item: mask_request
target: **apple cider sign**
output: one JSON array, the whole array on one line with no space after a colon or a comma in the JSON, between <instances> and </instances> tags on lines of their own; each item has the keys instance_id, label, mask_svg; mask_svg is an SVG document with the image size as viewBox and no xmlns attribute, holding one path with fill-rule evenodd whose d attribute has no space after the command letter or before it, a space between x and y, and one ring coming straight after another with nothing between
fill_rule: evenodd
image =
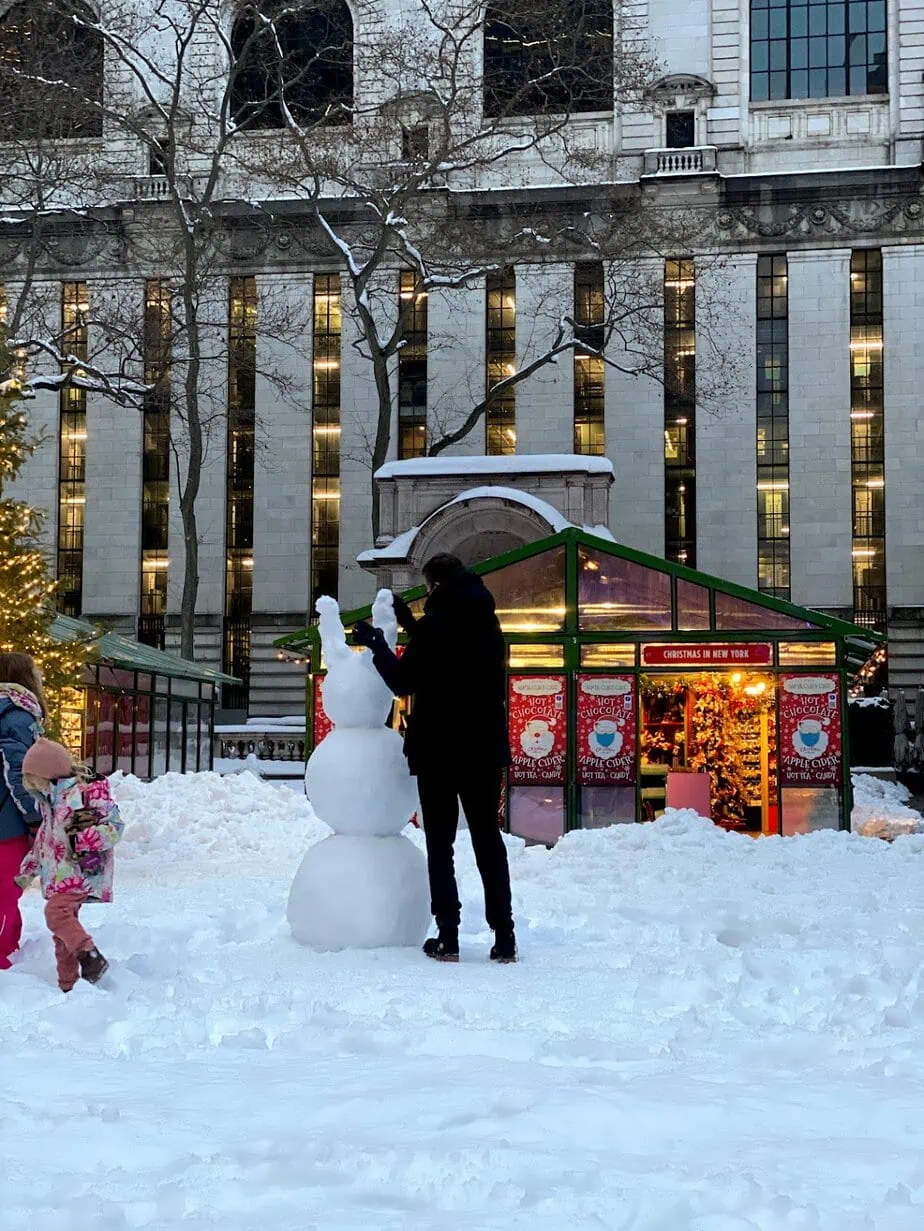
<instances>
[{"instance_id":1,"label":"apple cider sign","mask_svg":"<svg viewBox=\"0 0 924 1231\"><path fill-rule=\"evenodd\" d=\"M577 753L578 783L587 786L634 785L636 776L636 713L634 676L578 675L577 734Z\"/></svg>"},{"instance_id":2,"label":"apple cider sign","mask_svg":"<svg viewBox=\"0 0 924 1231\"><path fill-rule=\"evenodd\" d=\"M565 703L566 679L564 675L547 676L509 676L508 705L508 726L511 749L510 783L525 784L563 784L566 779L567 724Z\"/></svg>"},{"instance_id":3,"label":"apple cider sign","mask_svg":"<svg viewBox=\"0 0 924 1231\"><path fill-rule=\"evenodd\" d=\"M782 786L827 786L840 784L842 748L839 682L834 676L781 674L779 678L780 782Z\"/></svg>"}]
</instances>

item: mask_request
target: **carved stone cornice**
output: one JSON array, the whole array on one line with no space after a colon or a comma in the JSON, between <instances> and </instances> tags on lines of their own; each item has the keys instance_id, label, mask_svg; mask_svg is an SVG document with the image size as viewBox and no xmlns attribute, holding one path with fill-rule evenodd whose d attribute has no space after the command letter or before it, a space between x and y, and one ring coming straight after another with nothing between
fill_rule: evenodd
<instances>
[{"instance_id":1,"label":"carved stone cornice","mask_svg":"<svg viewBox=\"0 0 924 1231\"><path fill-rule=\"evenodd\" d=\"M815 203L783 203L767 206L741 205L719 206L715 213L716 240L739 243L755 239L786 239L848 241L861 237L875 236L884 238L910 236L916 237L924 234L924 200L919 193L898 198L890 197L882 200L857 198L819 201Z\"/></svg>"}]
</instances>

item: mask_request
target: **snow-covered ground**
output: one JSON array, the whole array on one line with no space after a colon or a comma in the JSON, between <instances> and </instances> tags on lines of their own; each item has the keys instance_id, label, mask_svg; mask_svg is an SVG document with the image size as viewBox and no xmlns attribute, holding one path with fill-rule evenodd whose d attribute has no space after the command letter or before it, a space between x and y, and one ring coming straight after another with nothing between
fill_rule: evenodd
<instances>
[{"instance_id":1,"label":"snow-covered ground","mask_svg":"<svg viewBox=\"0 0 924 1231\"><path fill-rule=\"evenodd\" d=\"M300 797L244 775L117 783L128 825L116 866L116 902L83 912L115 966L103 986L59 994L36 893L25 897L27 942L13 971L0 976L0 1223L5 1231L206 1231L878 1231L920 1231L924 1217L924 836L901 837L891 844L844 834L757 840L725 833L689 813L672 813L656 824L573 834L550 852L509 842L523 961L514 968L489 965L470 846L458 844L466 922L461 965L435 966L413 950L319 955L296 946L283 923L287 887L306 844L326 832Z\"/></svg>"}]
</instances>

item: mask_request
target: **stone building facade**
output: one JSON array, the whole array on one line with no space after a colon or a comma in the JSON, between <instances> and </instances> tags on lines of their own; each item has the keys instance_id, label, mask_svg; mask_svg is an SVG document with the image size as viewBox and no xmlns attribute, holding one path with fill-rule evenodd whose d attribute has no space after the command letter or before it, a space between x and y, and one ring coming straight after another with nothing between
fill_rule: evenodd
<instances>
[{"instance_id":1,"label":"stone building facade","mask_svg":"<svg viewBox=\"0 0 924 1231\"><path fill-rule=\"evenodd\" d=\"M473 263L512 270L512 282L492 288L490 272L447 294L431 289L416 340L418 364L403 381L400 353L392 364L395 428L379 486L384 514L375 540L369 445L377 394L345 300L331 314L340 268L304 207L270 183L244 184L230 168L218 211L227 221L223 272L213 282L215 346L208 397L227 404L229 307L240 283L256 298L255 385L250 392L250 469L234 488L228 419L211 441L199 498L198 657L229 670L229 636L243 634L250 681L232 706L263 715L293 712L301 705L303 679L271 649L274 639L306 622L315 588L336 588L344 609L368 601L385 566L407 583L419 561L401 552L405 536L466 492L465 516L449 518L470 556L481 523L485 556L504 548L506 506L514 538L550 523L548 509L579 525L602 519L619 543L694 563L699 570L889 629L893 684L924 683L924 499L921 481L924 277L924 0L832 0L767 7L755 0L702 0L664 5L628 0L613 20L648 41L661 67L641 99L572 118L572 136L596 157L584 180L552 174L536 151L434 190L434 208L468 230ZM58 392L39 390L29 413L48 439L29 464L21 489L48 511L47 543L60 568L80 554L79 614L130 633L142 632L156 590L163 643L175 646L184 559L176 492L162 502L162 548L144 539L150 421L91 390L71 419ZM686 246L646 260L662 299L664 368L633 374L602 362L588 382L573 349L517 387L507 470L482 459L500 448L485 423L415 472L406 442L428 440L436 419L478 401L495 351L514 370L552 340L557 317L576 313L586 255L559 241L515 247L524 229L556 235L608 205L623 188L637 192L641 210L676 210L686 219ZM65 210L48 225L35 282L53 297L73 293L92 305L118 282L144 299L159 270L126 257L132 237L165 227L163 179L145 149L112 135L123 170L78 221ZM261 332L259 303L272 293L305 313L301 335L282 342ZM381 37L398 12L366 0L351 6L354 44ZM0 239L9 297L23 273L23 239L14 227ZM253 511L249 541L232 550L229 502ZM81 487L66 488L66 437L83 443ZM233 567L247 571L248 611L241 617L228 605ZM256 194L275 205L249 227L242 203ZM324 471L323 433L340 438L336 473ZM707 388L714 368L716 390L705 408L683 381ZM72 509L83 510L79 533L66 536ZM509 495L509 489L537 497L545 511ZM286 394L263 373L288 374ZM554 472L528 458L561 458ZM334 423L329 379L339 376Z\"/></svg>"}]
</instances>

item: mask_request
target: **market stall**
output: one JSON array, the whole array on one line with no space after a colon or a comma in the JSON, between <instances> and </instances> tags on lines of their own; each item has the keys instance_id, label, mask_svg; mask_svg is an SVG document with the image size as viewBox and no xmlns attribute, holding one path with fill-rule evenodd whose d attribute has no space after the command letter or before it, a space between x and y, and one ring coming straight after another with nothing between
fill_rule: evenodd
<instances>
[{"instance_id":1,"label":"market stall","mask_svg":"<svg viewBox=\"0 0 924 1231\"><path fill-rule=\"evenodd\" d=\"M885 654L883 639L869 630L635 551L579 529L570 529L475 567L494 596L508 648L508 718L513 758L507 777L504 821L512 831L534 841L551 842L568 829L653 819L667 807L692 807L724 827L758 835L847 827L851 803L847 748L846 702L849 683L869 661ZM321 701L322 662L314 627L277 641L279 653L307 664L309 747L328 729ZM370 615L366 608L343 615L345 626ZM423 606L422 587L405 594L411 605Z\"/></svg>"},{"instance_id":2,"label":"market stall","mask_svg":"<svg viewBox=\"0 0 924 1231\"><path fill-rule=\"evenodd\" d=\"M62 715L63 738L72 751L98 772L108 774L117 770L150 779L168 771L189 772L211 769L215 708L219 704L221 685L238 681L213 669L139 643L115 633L99 633L91 624L57 615L49 631L57 639L91 641L95 651L69 706Z\"/></svg>"}]
</instances>

